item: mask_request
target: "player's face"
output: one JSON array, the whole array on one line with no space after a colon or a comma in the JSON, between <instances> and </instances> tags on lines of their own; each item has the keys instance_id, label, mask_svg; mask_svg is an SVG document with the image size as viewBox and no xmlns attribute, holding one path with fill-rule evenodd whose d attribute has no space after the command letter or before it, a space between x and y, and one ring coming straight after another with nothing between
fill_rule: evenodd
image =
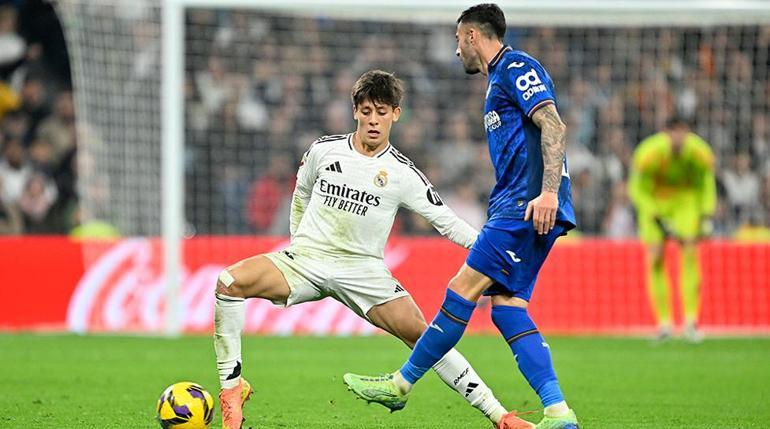
<instances>
[{"instance_id":1,"label":"player's face","mask_svg":"<svg viewBox=\"0 0 770 429\"><path fill-rule=\"evenodd\" d=\"M668 132L672 144L672 148L675 153L679 153L682 149L684 145L684 142L689 131L688 127L682 126L678 126L676 127L672 127Z\"/></svg>"},{"instance_id":2,"label":"player's face","mask_svg":"<svg viewBox=\"0 0 770 429\"><path fill-rule=\"evenodd\" d=\"M457 45L456 54L460 59L467 74L478 74L481 70L481 66L478 54L474 48L472 41L475 35L474 30L468 26L461 23L457 27L456 35Z\"/></svg>"},{"instance_id":3,"label":"player's face","mask_svg":"<svg viewBox=\"0 0 770 429\"><path fill-rule=\"evenodd\" d=\"M369 100L365 100L353 109L354 119L358 122L357 131L359 137L362 143L368 146L378 146L388 141L390 132L393 122L398 121L401 111L400 107L395 107L385 104L377 103Z\"/></svg>"}]
</instances>

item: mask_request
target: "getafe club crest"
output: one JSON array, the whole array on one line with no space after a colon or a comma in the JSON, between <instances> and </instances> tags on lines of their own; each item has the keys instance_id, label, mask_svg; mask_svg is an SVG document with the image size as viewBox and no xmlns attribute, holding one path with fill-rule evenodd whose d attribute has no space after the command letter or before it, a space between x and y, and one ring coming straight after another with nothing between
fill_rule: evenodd
<instances>
[{"instance_id":1,"label":"getafe club crest","mask_svg":"<svg viewBox=\"0 0 770 429\"><path fill-rule=\"evenodd\" d=\"M387 178L388 173L384 170L380 170L378 174L374 177L374 184L379 187L384 187L387 185L388 181L388 176Z\"/></svg>"}]
</instances>

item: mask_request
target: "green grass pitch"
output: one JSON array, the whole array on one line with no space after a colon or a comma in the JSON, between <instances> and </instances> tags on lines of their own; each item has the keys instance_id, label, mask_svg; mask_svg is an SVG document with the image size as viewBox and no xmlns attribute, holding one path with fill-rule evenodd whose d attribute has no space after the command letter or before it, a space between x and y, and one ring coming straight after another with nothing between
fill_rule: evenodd
<instances>
[{"instance_id":1,"label":"green grass pitch","mask_svg":"<svg viewBox=\"0 0 770 429\"><path fill-rule=\"evenodd\" d=\"M675 341L655 346L641 339L583 338L549 338L561 384L572 407L577 411L583 429L748 428L770 428L770 339L711 339L697 346ZM172 382L188 380L200 383L216 396L218 386L211 338L202 336L170 339L137 337L7 334L0 335L0 428L155 428L154 407L159 394ZM392 414L380 406L355 400L340 381L344 372L374 373L396 369L407 356L407 349L390 337L348 338L295 337L291 338L245 337L243 345L245 374L257 391L245 408L246 428L491 428L484 418L431 373L416 387L405 410ZM508 349L499 337L473 336L464 338L458 346L507 407L523 410L538 409L539 402L518 372ZM221 427L218 408L213 427Z\"/></svg>"}]
</instances>

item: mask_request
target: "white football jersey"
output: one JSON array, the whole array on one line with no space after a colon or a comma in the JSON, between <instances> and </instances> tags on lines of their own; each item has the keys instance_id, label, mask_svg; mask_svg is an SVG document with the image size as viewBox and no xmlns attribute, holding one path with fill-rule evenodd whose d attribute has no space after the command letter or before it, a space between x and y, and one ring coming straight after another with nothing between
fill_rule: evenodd
<instances>
[{"instance_id":1,"label":"white football jersey","mask_svg":"<svg viewBox=\"0 0 770 429\"><path fill-rule=\"evenodd\" d=\"M418 213L431 223L440 233L459 245L470 248L479 233L445 205L428 180L411 161L389 144L377 155L369 157L354 150L352 134L325 136L317 140L304 155L297 174L297 181L292 200L290 226L292 246L299 246L334 255L370 257L382 259L385 245L399 207L404 207Z\"/></svg>"}]
</instances>

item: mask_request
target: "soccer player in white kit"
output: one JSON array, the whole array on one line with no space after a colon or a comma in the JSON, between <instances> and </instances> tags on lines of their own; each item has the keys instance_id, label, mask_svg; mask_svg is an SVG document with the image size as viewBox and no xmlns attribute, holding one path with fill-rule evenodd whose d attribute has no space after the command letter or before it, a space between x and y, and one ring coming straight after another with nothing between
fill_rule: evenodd
<instances>
[{"instance_id":1,"label":"soccer player in white kit","mask_svg":"<svg viewBox=\"0 0 770 429\"><path fill-rule=\"evenodd\" d=\"M285 250L244 259L220 272L216 287L214 342L221 387L220 399L224 429L242 428L243 418L242 406L252 392L250 385L241 376L241 332L244 321L245 298L264 298L282 307L331 297L341 302L361 317L398 338L411 348L427 327L424 317L409 294L392 275L383 262L383 250L399 207L405 207L425 217L443 236L468 249L479 234L444 204L428 180L410 161L389 143L390 127L399 119L403 85L393 74L373 69L363 74L352 88L353 115L357 123L357 130L351 134L326 136L315 141L303 156L292 201L290 222L291 244ZM452 348L434 367L440 378L496 424L507 412L461 354Z\"/></svg>"}]
</instances>

